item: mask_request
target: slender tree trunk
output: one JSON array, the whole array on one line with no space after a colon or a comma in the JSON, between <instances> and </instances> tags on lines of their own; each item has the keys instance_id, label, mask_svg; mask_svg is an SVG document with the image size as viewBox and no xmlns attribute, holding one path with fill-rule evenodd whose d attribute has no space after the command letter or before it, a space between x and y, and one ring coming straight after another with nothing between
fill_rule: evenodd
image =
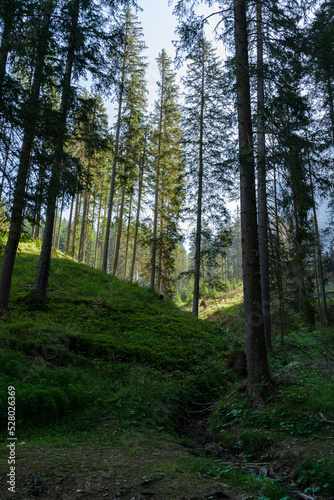
<instances>
[{"instance_id":1,"label":"slender tree trunk","mask_svg":"<svg viewBox=\"0 0 334 500\"><path fill-rule=\"evenodd\" d=\"M276 261L277 271L276 271L279 300L279 307L280 329L280 337L281 345L284 345L285 329L285 318L284 299L283 282L282 273L281 250L279 227L278 204L277 192L276 171L274 166L274 187L275 209L276 238L276 250L277 254Z\"/></svg>"},{"instance_id":2,"label":"slender tree trunk","mask_svg":"<svg viewBox=\"0 0 334 500\"><path fill-rule=\"evenodd\" d=\"M60 214L59 220L59 224L57 238L57 243L56 247L58 251L59 249L60 241L61 227L62 221L62 217L64 206L64 200L65 196L63 194L62 200Z\"/></svg>"},{"instance_id":3,"label":"slender tree trunk","mask_svg":"<svg viewBox=\"0 0 334 500\"><path fill-rule=\"evenodd\" d=\"M156 262L157 240L157 233L158 211L159 196L160 176L161 147L163 119L163 108L164 96L165 74L165 69L164 58L162 64L161 87L160 113L159 124L158 154L157 163L156 181L155 190L154 214L153 227L152 243L151 258L151 273L150 286L153 290L155 286Z\"/></svg>"},{"instance_id":4,"label":"slender tree trunk","mask_svg":"<svg viewBox=\"0 0 334 500\"><path fill-rule=\"evenodd\" d=\"M0 98L2 97L3 87L6 71L6 69L9 52L11 48L11 37L13 28L15 23L16 9L15 2L12 0L6 0L4 6L5 12L3 28L1 40L0 51Z\"/></svg>"},{"instance_id":5,"label":"slender tree trunk","mask_svg":"<svg viewBox=\"0 0 334 500\"><path fill-rule=\"evenodd\" d=\"M40 167L39 171L38 186L36 195L35 199L34 216L34 223L32 236L35 239L39 237L40 226L41 216L41 212L43 197L43 193L45 185L45 177L46 167L44 163Z\"/></svg>"},{"instance_id":6,"label":"slender tree trunk","mask_svg":"<svg viewBox=\"0 0 334 500\"><path fill-rule=\"evenodd\" d=\"M112 274L114 267L115 258L117 239L117 228L119 223L120 203L119 196L117 200L116 210L116 214L114 227L113 246L112 263L110 267L110 271ZM109 257L109 261L111 261L111 254Z\"/></svg>"},{"instance_id":7,"label":"slender tree trunk","mask_svg":"<svg viewBox=\"0 0 334 500\"><path fill-rule=\"evenodd\" d=\"M80 0L73 0L70 6L71 10L71 19L70 32L65 71L62 88L62 96L59 111L59 115L58 126L59 134L56 141L55 152L55 159L52 166L52 172L49 186L47 208L47 212L42 247L34 287L42 293L46 297L51 259L51 249L52 235L54 220L56 199L59 193L62 167L62 156L66 133L66 124L71 92L71 82L72 70L75 58L76 46L79 40L77 31L80 7Z\"/></svg>"},{"instance_id":8,"label":"slender tree trunk","mask_svg":"<svg viewBox=\"0 0 334 500\"><path fill-rule=\"evenodd\" d=\"M104 247L106 239L106 233L105 235L106 227L106 223L107 205L107 200L106 200L104 209L104 213L102 229L102 242L99 260L99 269L102 270L102 258L104 254ZM107 272L107 267L106 270L105 272ZM108 267L108 262L107 265Z\"/></svg>"},{"instance_id":9,"label":"slender tree trunk","mask_svg":"<svg viewBox=\"0 0 334 500\"><path fill-rule=\"evenodd\" d=\"M134 236L133 253L132 258L131 275L130 280L133 281L134 275L135 263L137 247L137 243L139 226L139 221L141 206L142 187L143 183L143 176L144 162L143 160L141 167L139 175L138 199L137 204L137 211L136 215L135 232Z\"/></svg>"},{"instance_id":10,"label":"slender tree trunk","mask_svg":"<svg viewBox=\"0 0 334 500\"><path fill-rule=\"evenodd\" d=\"M124 210L125 194L125 188L126 190L125 184L122 189L122 193L118 223L117 237L115 250L113 264L113 270L112 272L113 276L116 276L118 264L119 255L121 238L122 233L123 215Z\"/></svg>"},{"instance_id":11,"label":"slender tree trunk","mask_svg":"<svg viewBox=\"0 0 334 500\"><path fill-rule=\"evenodd\" d=\"M163 222L164 224L162 208L161 206L160 225L160 235L158 243L159 256L157 270L157 293L159 294L161 293L162 279L163 256Z\"/></svg>"},{"instance_id":12,"label":"slender tree trunk","mask_svg":"<svg viewBox=\"0 0 334 500\"><path fill-rule=\"evenodd\" d=\"M26 110L23 129L23 139L13 199L9 234L5 250L3 262L2 272L0 280L0 310L7 311L9 298L12 275L23 222L25 203L26 205L26 186L29 170L31 152L33 147L39 114L39 98L40 88L43 80L44 64L47 51L47 42L49 38L49 27L54 5L53 0L48 0L44 5L44 16L39 37L37 50L35 71L30 96L26 105Z\"/></svg>"},{"instance_id":13,"label":"slender tree trunk","mask_svg":"<svg viewBox=\"0 0 334 500\"><path fill-rule=\"evenodd\" d=\"M55 249L56 243L56 230L58 214L58 207L57 209L58 204L58 200L56 200L56 203L55 216L53 229L52 240L52 245Z\"/></svg>"},{"instance_id":14,"label":"slender tree trunk","mask_svg":"<svg viewBox=\"0 0 334 500\"><path fill-rule=\"evenodd\" d=\"M87 230L89 207L89 202L90 194L88 190L86 188L84 199L83 211L81 227L80 240L79 246L78 261L80 262L84 262L87 237ZM90 172L90 167L91 155L89 152L88 167L88 176Z\"/></svg>"},{"instance_id":15,"label":"slender tree trunk","mask_svg":"<svg viewBox=\"0 0 334 500\"><path fill-rule=\"evenodd\" d=\"M78 261L80 262L84 262L85 258L86 245L87 241L87 230L89 206L90 201L89 200L89 194L86 190L85 194L83 207L83 211L81 225L80 239L78 257Z\"/></svg>"},{"instance_id":16,"label":"slender tree trunk","mask_svg":"<svg viewBox=\"0 0 334 500\"><path fill-rule=\"evenodd\" d=\"M72 245L72 249L71 254L74 259L75 257L76 237L78 222L79 218L80 208L81 203L80 200L81 196L79 192L77 195L76 202L76 206L75 213L73 230Z\"/></svg>"},{"instance_id":17,"label":"slender tree trunk","mask_svg":"<svg viewBox=\"0 0 334 500\"><path fill-rule=\"evenodd\" d=\"M165 187L165 170L163 167L161 174L161 184L160 207L160 225L159 229L160 235L157 244L159 252L159 256L157 270L157 293L161 295L162 286L163 264L164 238L163 240L164 222L164 205L165 201L164 197Z\"/></svg>"},{"instance_id":18,"label":"slender tree trunk","mask_svg":"<svg viewBox=\"0 0 334 500\"><path fill-rule=\"evenodd\" d=\"M198 316L199 289L200 281L200 271L201 249L202 214L202 204L203 182L203 131L204 109L204 99L205 77L205 65L204 42L203 43L202 64L201 87L200 121L199 140L199 159L198 182L197 211L197 218L196 235L195 246L194 269L194 281L193 300L192 315Z\"/></svg>"},{"instance_id":19,"label":"slender tree trunk","mask_svg":"<svg viewBox=\"0 0 334 500\"><path fill-rule=\"evenodd\" d=\"M315 243L314 247L315 251L315 260L316 270L318 285L320 287L320 291L322 299L322 304L323 322L326 327L329 323L328 318L328 313L326 295L324 277L322 261L321 249L319 233L317 217L315 202L314 193L313 176L312 167L309 159L309 167L310 183L312 200L313 212L314 225Z\"/></svg>"},{"instance_id":20,"label":"slender tree trunk","mask_svg":"<svg viewBox=\"0 0 334 500\"><path fill-rule=\"evenodd\" d=\"M102 201L102 195L99 200L99 204L97 222L97 227L95 243L94 265L94 269L96 269L97 265L98 249L99 242L100 222L101 217Z\"/></svg>"},{"instance_id":21,"label":"slender tree trunk","mask_svg":"<svg viewBox=\"0 0 334 500\"><path fill-rule=\"evenodd\" d=\"M329 105L329 109L331 124L333 139L333 143L334 141L334 110L333 95L333 91L331 81L328 77L327 83L328 101Z\"/></svg>"},{"instance_id":22,"label":"slender tree trunk","mask_svg":"<svg viewBox=\"0 0 334 500\"><path fill-rule=\"evenodd\" d=\"M131 217L132 199L132 195L131 193L130 200L129 208L128 225L127 230L126 247L125 251L124 268L124 281L126 278L127 274L127 270L128 250L129 245L130 231Z\"/></svg>"},{"instance_id":23,"label":"slender tree trunk","mask_svg":"<svg viewBox=\"0 0 334 500\"><path fill-rule=\"evenodd\" d=\"M236 55L237 98L239 141L240 183L241 218L244 296L246 339L247 362L248 376L247 393L252 399L255 406L261 405L265 397L269 394L271 382L264 333L260 276L260 269L258 253L258 235L256 205L254 155L252 139L252 129L250 97L247 29L245 0L234 0L235 43Z\"/></svg>"},{"instance_id":24,"label":"slender tree trunk","mask_svg":"<svg viewBox=\"0 0 334 500\"><path fill-rule=\"evenodd\" d=\"M258 112L257 127L258 165L258 223L259 253L263 316L263 320L266 343L268 348L272 349L271 336L270 297L269 270L268 233L268 221L266 184L266 164L265 141L264 110L265 101L264 94L263 48L262 17L262 0L257 0L257 114Z\"/></svg>"},{"instance_id":25,"label":"slender tree trunk","mask_svg":"<svg viewBox=\"0 0 334 500\"><path fill-rule=\"evenodd\" d=\"M124 87L125 71L125 67L126 57L124 54L123 58L123 62L121 80L119 102L118 111L118 115L116 128L115 145L112 170L112 175L109 198L108 211L105 234L104 247L102 266L102 271L107 272L109 251L110 237L112 214L116 177L117 173L116 168L118 156L119 143L120 137L120 132L122 117L122 106Z\"/></svg>"},{"instance_id":26,"label":"slender tree trunk","mask_svg":"<svg viewBox=\"0 0 334 500\"><path fill-rule=\"evenodd\" d=\"M6 146L5 160L4 163L2 170L2 178L0 188L0 201L2 200L3 194L4 184L6 176L7 168L9 157L10 149L12 140L13 128L13 124L10 129L10 133L8 143Z\"/></svg>"},{"instance_id":27,"label":"slender tree trunk","mask_svg":"<svg viewBox=\"0 0 334 500\"><path fill-rule=\"evenodd\" d=\"M88 265L91 266L92 249L93 245L92 243L93 239L92 236L94 233L94 221L96 204L94 199L92 215L92 220L91 227L92 231L91 235L89 239L90 244L89 249Z\"/></svg>"},{"instance_id":28,"label":"slender tree trunk","mask_svg":"<svg viewBox=\"0 0 334 500\"><path fill-rule=\"evenodd\" d=\"M67 254L69 252L70 238L71 233L72 217L73 213L74 201L75 196L73 196L71 202L70 212L69 217L67 234L66 247L65 251L66 251Z\"/></svg>"}]
</instances>

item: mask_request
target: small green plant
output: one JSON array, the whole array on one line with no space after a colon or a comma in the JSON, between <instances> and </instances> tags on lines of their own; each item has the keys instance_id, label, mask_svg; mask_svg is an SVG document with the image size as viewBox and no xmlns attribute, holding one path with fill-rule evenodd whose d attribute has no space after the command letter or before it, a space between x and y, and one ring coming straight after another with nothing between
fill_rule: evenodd
<instances>
[{"instance_id":1,"label":"small green plant","mask_svg":"<svg viewBox=\"0 0 334 500\"><path fill-rule=\"evenodd\" d=\"M212 478L225 481L230 485L243 488L247 488L248 492L257 494L256 498L275 500L280 500L283 498L289 498L276 480L270 479L257 474L252 471L245 471L240 467L224 464L223 465L212 460L198 458L193 460L193 467L197 474L204 478ZM263 495L260 497L257 495Z\"/></svg>"},{"instance_id":2,"label":"small green plant","mask_svg":"<svg viewBox=\"0 0 334 500\"><path fill-rule=\"evenodd\" d=\"M234 435L229 434L226 430L223 430L220 436L221 441L225 447L232 451L235 450L244 454L251 457L263 451L269 447L273 443L273 438L260 432L256 431L247 431Z\"/></svg>"},{"instance_id":3,"label":"small green plant","mask_svg":"<svg viewBox=\"0 0 334 500\"><path fill-rule=\"evenodd\" d=\"M311 491L309 492L321 494L326 496L330 496L334 495L334 459L323 458L318 460L311 458L306 458L298 467L297 471L299 475L298 484L302 487L306 487L305 492Z\"/></svg>"}]
</instances>

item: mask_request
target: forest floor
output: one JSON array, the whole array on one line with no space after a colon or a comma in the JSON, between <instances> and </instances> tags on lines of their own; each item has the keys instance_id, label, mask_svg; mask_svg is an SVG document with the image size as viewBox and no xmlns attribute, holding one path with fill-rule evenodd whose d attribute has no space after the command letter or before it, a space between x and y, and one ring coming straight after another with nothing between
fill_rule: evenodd
<instances>
[{"instance_id":1,"label":"forest floor","mask_svg":"<svg viewBox=\"0 0 334 500\"><path fill-rule=\"evenodd\" d=\"M334 499L334 329L329 327L323 333L302 328L288 333L284 347L274 337L274 350L269 355L270 365L278 391L261 409L254 409L243 392L244 381L227 369L225 361L231 349L244 349L241 317L242 303L240 288L229 292L215 303L203 305L201 314L207 319L197 319L177 308L172 302L160 300L149 290L100 273L56 252L52 263L48 301L41 303L31 288L36 267L38 250L32 242L22 243L15 269L9 315L0 319L0 412L2 433L0 443L0 499L29 499L35 497L62 499L191 500L216 498L274 500L294 498ZM7 386L15 387L16 408L15 495L8 491L9 455L7 421Z\"/></svg>"}]
</instances>

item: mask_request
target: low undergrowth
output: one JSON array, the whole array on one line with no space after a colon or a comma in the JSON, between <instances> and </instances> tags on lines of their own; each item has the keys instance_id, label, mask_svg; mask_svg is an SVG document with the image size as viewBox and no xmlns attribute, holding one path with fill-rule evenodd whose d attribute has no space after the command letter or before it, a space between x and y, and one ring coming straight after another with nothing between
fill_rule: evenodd
<instances>
[{"instance_id":1,"label":"low undergrowth","mask_svg":"<svg viewBox=\"0 0 334 500\"><path fill-rule=\"evenodd\" d=\"M193 460L193 467L197 474L204 478L210 477L221 481L225 481L229 484L241 489L246 489L250 494L247 498L255 498L259 500L281 500L290 498L277 481L269 478L264 477L256 473L248 471L244 471L241 466L238 467L234 465L215 463L209 460L201 458Z\"/></svg>"},{"instance_id":2,"label":"low undergrowth","mask_svg":"<svg viewBox=\"0 0 334 500\"><path fill-rule=\"evenodd\" d=\"M61 426L64 432L86 432L98 424L106 414L111 414L115 428L147 428L172 430L177 427L177 421L194 401L206 402L219 397L234 379L225 367L219 355L238 340L227 338L220 326L199 320L188 313L183 313L170 301L162 301L150 290L101 273L56 252L51 264L49 295L47 301L41 301L31 286L37 266L38 250L30 240L21 245L14 274L9 315L0 319L0 413L2 429L5 430L6 388L10 385L16 388L16 404L20 428L29 434L44 426Z\"/></svg>"},{"instance_id":3,"label":"low undergrowth","mask_svg":"<svg viewBox=\"0 0 334 500\"><path fill-rule=\"evenodd\" d=\"M41 300L32 288L37 265L39 248L29 240L21 245L15 267L9 314L0 318L0 419L2 448L6 446L7 387L14 386L16 393L17 426L20 440L69 446L71 442L110 443L124 433L170 435L176 437L181 421L202 408L216 406L209 418L210 432L225 451L246 461L273 457L280 442L288 439L299 439L312 444L318 439L333 439L334 395L333 390L334 330L328 328L325 333L302 331L288 336L284 347L274 344L274 351L269 355L271 368L278 391L261 409L255 409L240 387L244 384L225 365L226 355L233 349L244 349L244 340L240 334L242 302L240 286L234 294L230 291L226 300L214 301L207 308L207 314L213 321L194 318L190 313L180 311L172 301L162 300L151 290L117 279L78 263L56 251L53 255L48 300ZM245 490L251 498L276 500L289 497L277 481L235 465L198 457L191 460L193 476L227 482L233 487ZM333 458L310 454L308 459L293 459L299 488L324 495L334 495ZM222 324L217 320L223 316Z\"/></svg>"}]
</instances>

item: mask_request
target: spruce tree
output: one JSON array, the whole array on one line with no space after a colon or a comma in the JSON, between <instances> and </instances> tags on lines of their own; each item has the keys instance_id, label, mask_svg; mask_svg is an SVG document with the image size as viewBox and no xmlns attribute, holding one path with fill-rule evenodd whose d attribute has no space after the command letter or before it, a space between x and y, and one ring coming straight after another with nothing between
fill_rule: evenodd
<instances>
[{"instance_id":1,"label":"spruce tree","mask_svg":"<svg viewBox=\"0 0 334 500\"><path fill-rule=\"evenodd\" d=\"M246 340L247 367L248 373L247 393L252 399L255 406L261 405L264 398L269 395L271 381L265 341L262 311L262 302L260 276L260 268L258 252L258 242L256 209L254 157L252 138L252 127L249 70L247 26L246 15L246 5L245 0L234 0L234 26L235 40L238 119L239 142L240 183L241 225L243 276Z\"/></svg>"},{"instance_id":2,"label":"spruce tree","mask_svg":"<svg viewBox=\"0 0 334 500\"><path fill-rule=\"evenodd\" d=\"M190 57L184 84L186 91L183 126L186 155L187 189L188 194L187 205L196 216L196 226L194 268L194 285L193 314L198 316L198 308L200 275L202 222L206 225L210 222L211 226L220 228L226 215L225 198L227 187L231 180L232 175L231 171L224 162L224 155L228 142L227 127L230 123L228 99L226 93L224 74L222 66L215 52L210 43L203 38L195 47ZM197 197L197 203L193 202Z\"/></svg>"},{"instance_id":3,"label":"spruce tree","mask_svg":"<svg viewBox=\"0 0 334 500\"><path fill-rule=\"evenodd\" d=\"M152 119L152 129L151 152L154 169L154 190L153 223L151 254L151 272L150 285L152 289L156 287L159 294L162 290L169 295L173 288L173 274L175 262L175 256L174 252L177 244L180 240L179 217L183 195L184 173L184 160L181 145L181 120L180 107L178 103L178 88L175 83L175 73L172 69L172 62L163 49L157 60L160 73L160 80L158 84L158 99L155 104L155 108Z\"/></svg>"},{"instance_id":4,"label":"spruce tree","mask_svg":"<svg viewBox=\"0 0 334 500\"><path fill-rule=\"evenodd\" d=\"M6 245L0 282L0 310L4 311L7 310L12 276L17 249L22 228L26 198L26 188L30 164L30 159L39 119L40 115L40 91L44 76L46 58L49 48L50 26L51 18L55 5L54 0L46 0L43 3L42 18L38 27L37 48L35 62L34 74L30 92L26 105L23 127L23 138L12 206L9 236Z\"/></svg>"},{"instance_id":5,"label":"spruce tree","mask_svg":"<svg viewBox=\"0 0 334 500\"><path fill-rule=\"evenodd\" d=\"M124 35L123 43L115 60L119 74L117 94L118 98L118 112L115 135L115 147L107 217L102 268L106 273L108 270L109 248L113 206L116 180L118 174L124 194L121 205L121 216L119 220L117 241L112 269L114 275L117 270L122 227L126 185L132 183L129 179L132 175L137 162L136 155L141 154L136 145L142 133L140 130L146 105L146 90L145 73L147 65L143 53L145 46L141 26L129 7L121 18Z\"/></svg>"},{"instance_id":6,"label":"spruce tree","mask_svg":"<svg viewBox=\"0 0 334 500\"><path fill-rule=\"evenodd\" d=\"M122 232L125 195L132 200L133 187L138 175L138 167L141 154L142 140L144 133L146 106L146 85L145 74L147 66L143 53L145 46L143 39L142 29L134 15L128 9L126 13L127 35L126 62L124 74L124 96L122 114L122 120L120 132L120 140L118 156L119 170L119 182L122 193L120 212L117 234L117 239L114 256L112 274L116 275L118 264Z\"/></svg>"}]
</instances>

